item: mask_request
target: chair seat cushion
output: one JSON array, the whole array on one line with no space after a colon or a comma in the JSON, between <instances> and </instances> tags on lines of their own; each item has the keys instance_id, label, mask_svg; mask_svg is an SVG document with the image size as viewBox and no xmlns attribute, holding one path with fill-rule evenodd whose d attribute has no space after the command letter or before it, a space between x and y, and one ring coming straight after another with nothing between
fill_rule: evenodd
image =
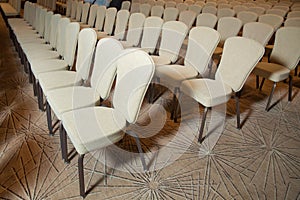
<instances>
[{"instance_id":1,"label":"chair seat cushion","mask_svg":"<svg viewBox=\"0 0 300 200\"><path fill-rule=\"evenodd\" d=\"M253 71L254 74L265 78L270 80L274 82L278 82L286 79L289 77L290 71L289 69L281 65L273 63L261 62L257 64Z\"/></svg>"},{"instance_id":2,"label":"chair seat cushion","mask_svg":"<svg viewBox=\"0 0 300 200\"><path fill-rule=\"evenodd\" d=\"M161 56L159 56L151 55L151 57L156 66L167 65L171 64L171 60L168 58Z\"/></svg>"},{"instance_id":3,"label":"chair seat cushion","mask_svg":"<svg viewBox=\"0 0 300 200\"><path fill-rule=\"evenodd\" d=\"M182 82L180 90L187 95L193 98L198 102L206 107L212 107L220 104L225 103L230 99L232 91L231 87L223 83L223 82L210 79L193 79L191 80L187 80Z\"/></svg>"},{"instance_id":4,"label":"chair seat cushion","mask_svg":"<svg viewBox=\"0 0 300 200\"><path fill-rule=\"evenodd\" d=\"M46 97L50 90L66 87L72 87L70 86L80 85L82 81L79 78L76 72L74 71L55 71L53 72L41 73L38 78L39 79L39 83Z\"/></svg>"},{"instance_id":5,"label":"chair seat cushion","mask_svg":"<svg viewBox=\"0 0 300 200\"><path fill-rule=\"evenodd\" d=\"M115 143L122 139L125 134L120 130L126 126L126 121L124 117L118 112L116 112L113 108L101 107L90 107L88 108L80 109L65 113L62 116L62 122L65 129L76 150L80 154L85 154L91 151L105 147Z\"/></svg>"},{"instance_id":6,"label":"chair seat cushion","mask_svg":"<svg viewBox=\"0 0 300 200\"><path fill-rule=\"evenodd\" d=\"M59 59L59 55L57 51L43 50L39 50L41 51L28 51L26 54L27 59L29 63L40 62L42 63L44 60L51 59Z\"/></svg>"},{"instance_id":7,"label":"chair seat cushion","mask_svg":"<svg viewBox=\"0 0 300 200\"><path fill-rule=\"evenodd\" d=\"M184 80L194 78L198 75L198 73L193 67L189 67L181 65L161 65L163 66L159 66L156 70L155 75L160 78L161 83L167 84L165 85L172 88L176 87L180 87L181 82Z\"/></svg>"},{"instance_id":8,"label":"chair seat cushion","mask_svg":"<svg viewBox=\"0 0 300 200\"><path fill-rule=\"evenodd\" d=\"M6 17L7 16L16 16L20 13L9 3L0 3L0 5Z\"/></svg>"},{"instance_id":9,"label":"chair seat cushion","mask_svg":"<svg viewBox=\"0 0 300 200\"><path fill-rule=\"evenodd\" d=\"M61 88L49 91L47 95L47 100L52 109L59 120L61 120L61 115L66 112L73 110L87 107L91 107L95 106L100 105L100 96L92 88L88 87L79 86L75 86L73 87L69 87Z\"/></svg>"},{"instance_id":10,"label":"chair seat cushion","mask_svg":"<svg viewBox=\"0 0 300 200\"><path fill-rule=\"evenodd\" d=\"M68 65L66 62L66 61L59 59L50 59L46 60L43 60L43 62L37 61L32 62L31 65L31 70L37 80L38 78L40 73L50 72L53 71L66 70L68 69Z\"/></svg>"}]
</instances>

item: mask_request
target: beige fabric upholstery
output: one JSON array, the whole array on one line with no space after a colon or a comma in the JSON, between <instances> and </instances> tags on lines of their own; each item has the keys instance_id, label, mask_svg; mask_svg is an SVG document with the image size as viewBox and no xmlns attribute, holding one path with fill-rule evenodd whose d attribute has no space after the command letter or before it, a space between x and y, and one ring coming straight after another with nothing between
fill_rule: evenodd
<instances>
[{"instance_id":1,"label":"beige fabric upholstery","mask_svg":"<svg viewBox=\"0 0 300 200\"><path fill-rule=\"evenodd\" d=\"M164 7L163 6L155 5L157 6L153 6L151 9L151 16L156 16L161 18L163 14L164 10Z\"/></svg>"},{"instance_id":2,"label":"beige fabric upholstery","mask_svg":"<svg viewBox=\"0 0 300 200\"><path fill-rule=\"evenodd\" d=\"M117 13L117 9L113 7L106 9L105 21L104 23L103 32L97 32L97 38L100 39L108 35L111 35L113 33L113 29L115 22L116 15Z\"/></svg>"},{"instance_id":3,"label":"beige fabric upholstery","mask_svg":"<svg viewBox=\"0 0 300 200\"><path fill-rule=\"evenodd\" d=\"M205 5L202 9L202 13L210 13L216 15L217 13L217 8L214 6L209 6Z\"/></svg>"},{"instance_id":4,"label":"beige fabric upholstery","mask_svg":"<svg viewBox=\"0 0 300 200\"><path fill-rule=\"evenodd\" d=\"M217 12L217 16L218 18L227 17L234 17L235 15L235 11L233 9L229 8L221 8L221 9L219 8Z\"/></svg>"},{"instance_id":5,"label":"beige fabric upholstery","mask_svg":"<svg viewBox=\"0 0 300 200\"><path fill-rule=\"evenodd\" d=\"M243 24L245 24L249 22L253 22L257 21L258 17L258 15L256 13L248 11L242 11L237 14L237 18L241 20Z\"/></svg>"},{"instance_id":6,"label":"beige fabric upholstery","mask_svg":"<svg viewBox=\"0 0 300 200\"><path fill-rule=\"evenodd\" d=\"M284 24L285 27L300 27L300 17L292 17L294 18L290 18L286 19L286 20Z\"/></svg>"},{"instance_id":7,"label":"beige fabric upholstery","mask_svg":"<svg viewBox=\"0 0 300 200\"><path fill-rule=\"evenodd\" d=\"M96 15L95 28L96 31L102 31L103 29L104 21L106 14L106 7L104 6L98 6Z\"/></svg>"},{"instance_id":8,"label":"beige fabric upholstery","mask_svg":"<svg viewBox=\"0 0 300 200\"><path fill-rule=\"evenodd\" d=\"M196 13L192 11L186 10L181 12L180 12L178 21L180 21L184 23L188 28L188 30L190 30L195 21L196 17Z\"/></svg>"},{"instance_id":9,"label":"beige fabric upholstery","mask_svg":"<svg viewBox=\"0 0 300 200\"><path fill-rule=\"evenodd\" d=\"M214 28L215 27L218 20L217 16L214 15L210 13L201 13L201 14L197 16L196 22L196 26L206 26L212 28Z\"/></svg>"},{"instance_id":10,"label":"beige fabric upholstery","mask_svg":"<svg viewBox=\"0 0 300 200\"><path fill-rule=\"evenodd\" d=\"M284 20L282 16L280 16L273 14L266 14L259 16L258 21L258 22L265 23L271 25L274 29L275 30L276 30L282 25L283 21Z\"/></svg>"},{"instance_id":11,"label":"beige fabric upholstery","mask_svg":"<svg viewBox=\"0 0 300 200\"><path fill-rule=\"evenodd\" d=\"M253 39L265 46L267 45L274 32L274 28L270 25L264 23L258 22L248 22L250 23L246 23L243 28L243 37Z\"/></svg>"},{"instance_id":12,"label":"beige fabric upholstery","mask_svg":"<svg viewBox=\"0 0 300 200\"><path fill-rule=\"evenodd\" d=\"M127 26L130 14L128 10L121 10L119 11L118 11L116 19L114 34L114 38L118 39L119 40L123 40L125 35L125 33Z\"/></svg>"},{"instance_id":13,"label":"beige fabric upholstery","mask_svg":"<svg viewBox=\"0 0 300 200\"><path fill-rule=\"evenodd\" d=\"M176 21L178 17L179 13L179 10L177 8L173 7L166 7L164 11L163 18L163 19L165 22L170 21ZM169 3L168 1L167 3Z\"/></svg>"},{"instance_id":14,"label":"beige fabric upholstery","mask_svg":"<svg viewBox=\"0 0 300 200\"><path fill-rule=\"evenodd\" d=\"M274 82L278 82L288 78L290 73L290 70L283 66L278 64L272 63L260 62L256 67L253 72L257 75L268 79Z\"/></svg>"},{"instance_id":15,"label":"beige fabric upholstery","mask_svg":"<svg viewBox=\"0 0 300 200\"><path fill-rule=\"evenodd\" d=\"M237 36L242 26L242 22L240 19L233 17L223 17L218 20L217 30L220 34L221 35L221 39L220 40L221 44L224 43L225 40L230 37Z\"/></svg>"}]
</instances>

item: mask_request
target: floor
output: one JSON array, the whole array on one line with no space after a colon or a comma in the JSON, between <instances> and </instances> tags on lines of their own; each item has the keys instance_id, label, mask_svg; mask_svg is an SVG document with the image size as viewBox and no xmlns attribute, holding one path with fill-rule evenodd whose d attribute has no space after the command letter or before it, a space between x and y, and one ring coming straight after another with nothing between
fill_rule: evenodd
<instances>
[{"instance_id":1,"label":"floor","mask_svg":"<svg viewBox=\"0 0 300 200\"><path fill-rule=\"evenodd\" d=\"M144 104L138 124L131 128L143 137L142 142L146 160L148 171L144 173L136 148L135 142L130 136L126 136L116 145L88 154L84 159L85 182L88 193L87 199L273 199L300 199L300 78L294 77L293 102L287 102L287 83L279 83L274 96L274 101L279 100L273 108L267 113L264 109L272 84L267 81L262 91L255 90L255 78L251 75L245 85L241 99L241 108L242 130L236 129L235 106L234 98L230 100L227 105L223 105L209 112L208 119L205 130L208 136L202 145L197 144L197 132L203 109L191 99L184 97L181 106L182 117L179 123L174 123L168 119L172 96L168 91L158 98L155 104ZM31 85L10 39L4 21L0 18L0 146L0 199L81 199L79 193L77 167L77 157L71 143L68 144L72 159L70 164L66 164L62 161L61 156L58 132L53 136L49 136L47 129L45 113L38 110L37 99L33 94Z\"/></svg>"}]
</instances>

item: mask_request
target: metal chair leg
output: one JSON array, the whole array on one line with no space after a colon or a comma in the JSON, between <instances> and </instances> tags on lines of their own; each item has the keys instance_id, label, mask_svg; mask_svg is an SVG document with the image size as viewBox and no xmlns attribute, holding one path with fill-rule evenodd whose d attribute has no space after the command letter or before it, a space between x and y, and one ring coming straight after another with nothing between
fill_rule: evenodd
<instances>
[{"instance_id":1,"label":"metal chair leg","mask_svg":"<svg viewBox=\"0 0 300 200\"><path fill-rule=\"evenodd\" d=\"M79 181L80 197L81 195L84 199L86 196L85 190L84 175L83 162L84 156L85 154L81 155L79 155L78 160L78 167Z\"/></svg>"},{"instance_id":2,"label":"metal chair leg","mask_svg":"<svg viewBox=\"0 0 300 200\"><path fill-rule=\"evenodd\" d=\"M62 123L60 123L60 137L61 145L62 157L65 162L65 163L69 163L69 161L67 153L68 152L67 147L67 135L63 127Z\"/></svg>"},{"instance_id":3,"label":"metal chair leg","mask_svg":"<svg viewBox=\"0 0 300 200\"><path fill-rule=\"evenodd\" d=\"M37 96L37 87L36 78L33 76L32 75L33 81L33 88L34 96Z\"/></svg>"},{"instance_id":4,"label":"metal chair leg","mask_svg":"<svg viewBox=\"0 0 300 200\"><path fill-rule=\"evenodd\" d=\"M256 75L256 89L260 88L259 87L259 77L260 76Z\"/></svg>"},{"instance_id":5,"label":"metal chair leg","mask_svg":"<svg viewBox=\"0 0 300 200\"><path fill-rule=\"evenodd\" d=\"M241 128L240 121L240 103L239 105L240 92L237 92L235 95L236 104L236 108L237 122L237 128L240 129Z\"/></svg>"},{"instance_id":6,"label":"metal chair leg","mask_svg":"<svg viewBox=\"0 0 300 200\"><path fill-rule=\"evenodd\" d=\"M295 76L299 75L298 74L298 64L295 69L294 77Z\"/></svg>"},{"instance_id":7,"label":"metal chair leg","mask_svg":"<svg viewBox=\"0 0 300 200\"><path fill-rule=\"evenodd\" d=\"M41 87L40 86L39 82L38 81L36 85L37 89L37 93L38 103L39 108L41 111L45 111L44 107L43 92Z\"/></svg>"},{"instance_id":8,"label":"metal chair leg","mask_svg":"<svg viewBox=\"0 0 300 200\"><path fill-rule=\"evenodd\" d=\"M47 100L46 103L46 108L47 122L49 133L49 135L53 136L54 135L53 131L52 120L51 112L51 108Z\"/></svg>"},{"instance_id":9,"label":"metal chair leg","mask_svg":"<svg viewBox=\"0 0 300 200\"><path fill-rule=\"evenodd\" d=\"M177 91L179 91L179 89L180 88L176 87L174 89L173 99L172 100L172 104L171 117L170 117L172 121L174 118L174 116L176 104Z\"/></svg>"},{"instance_id":10,"label":"metal chair leg","mask_svg":"<svg viewBox=\"0 0 300 200\"><path fill-rule=\"evenodd\" d=\"M262 90L262 88L264 84L265 78L263 78L261 83L260 86L259 90Z\"/></svg>"},{"instance_id":11,"label":"metal chair leg","mask_svg":"<svg viewBox=\"0 0 300 200\"><path fill-rule=\"evenodd\" d=\"M183 93L179 91L178 100L175 106L176 106L174 110L175 110L174 115L174 123L177 123L178 115L180 106L179 102L181 102L181 100Z\"/></svg>"},{"instance_id":12,"label":"metal chair leg","mask_svg":"<svg viewBox=\"0 0 300 200\"><path fill-rule=\"evenodd\" d=\"M288 101L292 101L292 78L293 78L290 74L289 76L289 90L288 97Z\"/></svg>"},{"instance_id":13,"label":"metal chair leg","mask_svg":"<svg viewBox=\"0 0 300 200\"><path fill-rule=\"evenodd\" d=\"M274 82L270 95L268 100L267 105L265 109L267 111L269 111L269 106L273 96L276 86L276 82Z\"/></svg>"},{"instance_id":14,"label":"metal chair leg","mask_svg":"<svg viewBox=\"0 0 300 200\"><path fill-rule=\"evenodd\" d=\"M203 139L202 141L203 137L202 139L203 135L203 132L205 124L207 114L208 110L208 107L206 107L204 108L204 112L203 114L200 128L199 132L198 141L200 143L202 143Z\"/></svg>"}]
</instances>

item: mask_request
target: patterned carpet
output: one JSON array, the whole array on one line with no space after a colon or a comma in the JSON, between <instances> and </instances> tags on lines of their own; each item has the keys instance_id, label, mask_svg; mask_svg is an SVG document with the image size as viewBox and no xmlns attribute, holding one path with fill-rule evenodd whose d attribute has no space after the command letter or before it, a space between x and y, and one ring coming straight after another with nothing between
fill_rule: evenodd
<instances>
[{"instance_id":1,"label":"patterned carpet","mask_svg":"<svg viewBox=\"0 0 300 200\"><path fill-rule=\"evenodd\" d=\"M235 102L232 98L226 106L220 106L210 112L205 132L209 135L203 145L197 144L197 132L203 109L190 99L184 96L181 123L174 123L169 120L169 106L173 96L167 91L153 104L144 104L138 124L134 128L140 133L149 134L142 141L149 172L144 173L141 169L141 164L137 155L135 141L128 135L115 146L117 150L112 147L88 154L84 161L85 183L89 194L85 199L300 199L300 78L295 76L293 91L293 102L287 102L287 83L279 83L274 96L273 102L280 100L268 113L264 109L271 87L271 83L267 81L262 91L255 90L255 78L251 75L247 81L241 99L241 117L243 126L241 130L236 129ZM48 135L45 113L38 110L36 98L33 94L31 85L10 39L4 22L1 17L0 22L0 122L0 199L81 199L79 193L77 167L77 155L73 154L70 164L66 164L62 161L61 156L58 132L53 136ZM118 154L121 150L125 152L122 156ZM73 149L69 142L69 150Z\"/></svg>"}]
</instances>

